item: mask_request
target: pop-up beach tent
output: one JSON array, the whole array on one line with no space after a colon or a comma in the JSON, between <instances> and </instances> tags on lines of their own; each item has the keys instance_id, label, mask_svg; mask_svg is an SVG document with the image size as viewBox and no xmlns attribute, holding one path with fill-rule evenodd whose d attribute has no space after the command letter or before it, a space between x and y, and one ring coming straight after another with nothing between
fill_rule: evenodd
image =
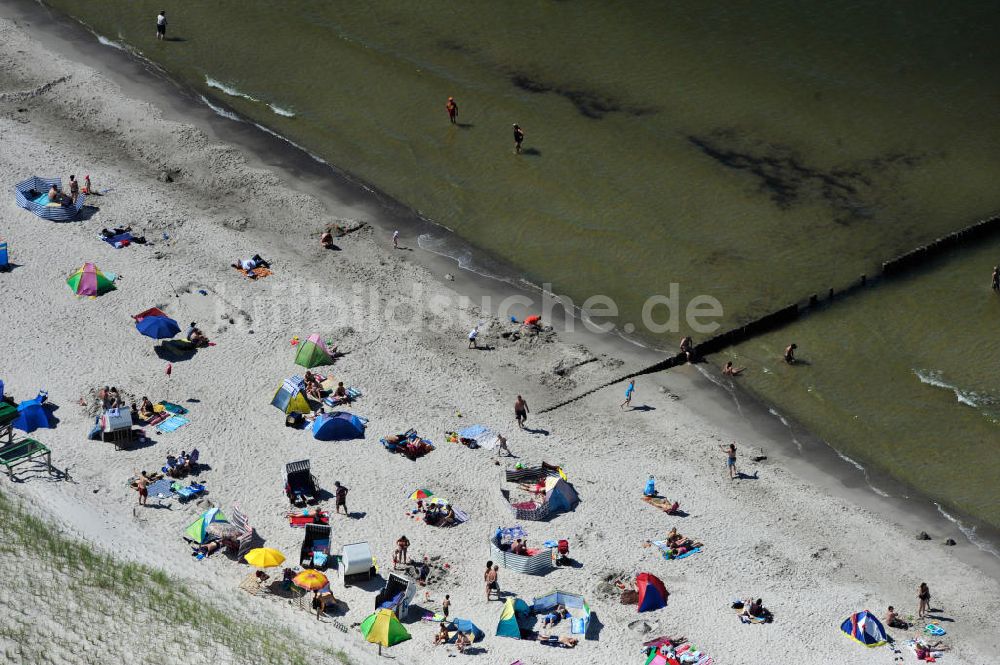
<instances>
[{"instance_id":1,"label":"pop-up beach tent","mask_svg":"<svg viewBox=\"0 0 1000 665\"><path fill-rule=\"evenodd\" d=\"M568 482L560 477L551 476L546 479L545 485L546 489L546 500L552 511L557 512L570 511L579 502L579 498L576 492Z\"/></svg>"},{"instance_id":2,"label":"pop-up beach tent","mask_svg":"<svg viewBox=\"0 0 1000 665\"><path fill-rule=\"evenodd\" d=\"M470 620L460 618L456 618L449 626L449 633L455 632L449 637L453 640L457 633L462 633L468 636L472 642L477 642L483 640L485 636L483 631Z\"/></svg>"},{"instance_id":3,"label":"pop-up beach tent","mask_svg":"<svg viewBox=\"0 0 1000 665\"><path fill-rule=\"evenodd\" d=\"M18 415L17 419L13 423L13 427L26 433L32 432L40 428L51 428L51 423L49 417L44 408L41 398L37 398L19 403L17 407Z\"/></svg>"},{"instance_id":4,"label":"pop-up beach tent","mask_svg":"<svg viewBox=\"0 0 1000 665\"><path fill-rule=\"evenodd\" d=\"M75 218L84 206L85 196L81 194L77 196L76 201L63 206L60 202L51 201L48 196L48 191L53 185L61 191L61 180L57 178L44 178L33 176L15 185L15 200L19 206L30 211L38 217L51 221L68 221Z\"/></svg>"},{"instance_id":5,"label":"pop-up beach tent","mask_svg":"<svg viewBox=\"0 0 1000 665\"><path fill-rule=\"evenodd\" d=\"M285 380L276 392L272 400L271 404L287 414L292 412L309 413L311 409L305 395L305 384L304 380L301 376L295 375Z\"/></svg>"},{"instance_id":6,"label":"pop-up beach tent","mask_svg":"<svg viewBox=\"0 0 1000 665\"><path fill-rule=\"evenodd\" d=\"M496 632L496 636L509 637L515 639L521 639L521 633L519 621L519 617L527 617L530 613L530 609L526 602L518 598L508 597L505 602L497 627Z\"/></svg>"},{"instance_id":7,"label":"pop-up beach tent","mask_svg":"<svg viewBox=\"0 0 1000 665\"><path fill-rule=\"evenodd\" d=\"M636 582L638 593L638 612L652 611L659 609L666 605L667 592L661 580L655 576L649 573L643 572L636 575Z\"/></svg>"},{"instance_id":8,"label":"pop-up beach tent","mask_svg":"<svg viewBox=\"0 0 1000 665\"><path fill-rule=\"evenodd\" d=\"M67 279L67 283L76 295L94 297L115 288L112 278L107 277L94 263L86 263Z\"/></svg>"},{"instance_id":9,"label":"pop-up beach tent","mask_svg":"<svg viewBox=\"0 0 1000 665\"><path fill-rule=\"evenodd\" d=\"M881 622L866 609L849 616L841 625L841 630L854 640L869 647L881 646L887 643L885 630Z\"/></svg>"},{"instance_id":10,"label":"pop-up beach tent","mask_svg":"<svg viewBox=\"0 0 1000 665\"><path fill-rule=\"evenodd\" d=\"M346 440L364 438L366 420L349 412L334 412L329 414L322 414L312 422L312 430L314 438L321 441Z\"/></svg>"},{"instance_id":11,"label":"pop-up beach tent","mask_svg":"<svg viewBox=\"0 0 1000 665\"><path fill-rule=\"evenodd\" d=\"M320 334L311 334L304 343L301 343L295 358L295 364L299 365L306 368L311 368L322 365L333 364L333 358Z\"/></svg>"},{"instance_id":12,"label":"pop-up beach tent","mask_svg":"<svg viewBox=\"0 0 1000 665\"><path fill-rule=\"evenodd\" d=\"M188 526L185 532L188 538L199 544L204 543L209 533L209 529L213 523L229 523L224 514L217 508L213 507L204 513Z\"/></svg>"}]
</instances>

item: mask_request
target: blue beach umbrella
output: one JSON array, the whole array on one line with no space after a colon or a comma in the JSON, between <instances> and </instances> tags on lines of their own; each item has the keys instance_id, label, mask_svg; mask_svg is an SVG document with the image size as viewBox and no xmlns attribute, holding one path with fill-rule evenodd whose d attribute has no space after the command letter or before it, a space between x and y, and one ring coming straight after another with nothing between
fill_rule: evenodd
<instances>
[{"instance_id":1,"label":"blue beach umbrella","mask_svg":"<svg viewBox=\"0 0 1000 665\"><path fill-rule=\"evenodd\" d=\"M165 316L147 316L136 322L136 328L141 334L154 339L165 339L172 338L180 332L180 328L176 321Z\"/></svg>"}]
</instances>

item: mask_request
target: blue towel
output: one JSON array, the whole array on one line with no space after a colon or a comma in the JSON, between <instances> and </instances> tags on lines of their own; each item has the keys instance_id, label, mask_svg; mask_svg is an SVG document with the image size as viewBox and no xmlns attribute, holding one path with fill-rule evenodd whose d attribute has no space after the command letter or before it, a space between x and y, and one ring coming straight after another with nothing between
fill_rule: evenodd
<instances>
[{"instance_id":1,"label":"blue towel","mask_svg":"<svg viewBox=\"0 0 1000 665\"><path fill-rule=\"evenodd\" d=\"M182 416L174 415L169 418L155 427L161 432L172 432L189 423L190 421Z\"/></svg>"}]
</instances>

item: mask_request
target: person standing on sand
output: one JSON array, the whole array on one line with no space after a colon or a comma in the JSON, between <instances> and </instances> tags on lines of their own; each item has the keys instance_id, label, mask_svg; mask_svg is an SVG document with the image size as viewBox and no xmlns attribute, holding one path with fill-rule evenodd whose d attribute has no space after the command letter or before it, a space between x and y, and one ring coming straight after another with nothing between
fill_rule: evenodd
<instances>
[{"instance_id":1,"label":"person standing on sand","mask_svg":"<svg viewBox=\"0 0 1000 665\"><path fill-rule=\"evenodd\" d=\"M919 603L918 608L918 617L921 619L925 619L930 611L930 600L931 596L928 585L925 583L921 583L918 590L918 599Z\"/></svg>"},{"instance_id":2,"label":"person standing on sand","mask_svg":"<svg viewBox=\"0 0 1000 665\"><path fill-rule=\"evenodd\" d=\"M525 429L524 425L529 411L528 405L521 395L518 395L514 405L515 417L520 428Z\"/></svg>"},{"instance_id":3,"label":"person standing on sand","mask_svg":"<svg viewBox=\"0 0 1000 665\"><path fill-rule=\"evenodd\" d=\"M728 447L724 446L721 447L723 451L727 453L727 467L729 472L730 480L735 479L737 473L736 470L736 447L735 443L731 443Z\"/></svg>"},{"instance_id":4,"label":"person standing on sand","mask_svg":"<svg viewBox=\"0 0 1000 665\"><path fill-rule=\"evenodd\" d=\"M633 378L629 383L625 391L625 401L620 405L620 409L624 409L625 406L630 406L631 401L635 388L635 382Z\"/></svg>"},{"instance_id":5,"label":"person standing on sand","mask_svg":"<svg viewBox=\"0 0 1000 665\"><path fill-rule=\"evenodd\" d=\"M399 245L398 241L399 235L399 231L395 230L393 233L392 237L393 245L395 249L399 249Z\"/></svg>"},{"instance_id":6,"label":"person standing on sand","mask_svg":"<svg viewBox=\"0 0 1000 665\"><path fill-rule=\"evenodd\" d=\"M447 620L449 615L451 602L450 599L450 595L446 594L444 599L442 603L442 614L445 620Z\"/></svg>"},{"instance_id":7,"label":"person standing on sand","mask_svg":"<svg viewBox=\"0 0 1000 665\"><path fill-rule=\"evenodd\" d=\"M148 484L149 480L145 472L142 472L137 482L138 501L139 505L145 506L148 496Z\"/></svg>"},{"instance_id":8,"label":"person standing on sand","mask_svg":"<svg viewBox=\"0 0 1000 665\"><path fill-rule=\"evenodd\" d=\"M522 150L522 145L524 138L524 132L516 122L513 125L514 149L515 154L521 154Z\"/></svg>"},{"instance_id":9,"label":"person standing on sand","mask_svg":"<svg viewBox=\"0 0 1000 665\"><path fill-rule=\"evenodd\" d=\"M458 110L458 106L453 97L448 97L448 100L446 104L446 110L448 114L451 124L457 124Z\"/></svg>"},{"instance_id":10,"label":"person standing on sand","mask_svg":"<svg viewBox=\"0 0 1000 665\"><path fill-rule=\"evenodd\" d=\"M1000 266L995 266L992 275L992 289L995 291L1000 291Z\"/></svg>"},{"instance_id":11,"label":"person standing on sand","mask_svg":"<svg viewBox=\"0 0 1000 665\"><path fill-rule=\"evenodd\" d=\"M345 515L349 515L346 505L346 497L349 490L338 481L335 481L335 512L339 515L341 507L343 507Z\"/></svg>"},{"instance_id":12,"label":"person standing on sand","mask_svg":"<svg viewBox=\"0 0 1000 665\"><path fill-rule=\"evenodd\" d=\"M156 19L156 38L159 40L164 40L167 26L167 20L165 14L165 10L161 10Z\"/></svg>"},{"instance_id":13,"label":"person standing on sand","mask_svg":"<svg viewBox=\"0 0 1000 665\"><path fill-rule=\"evenodd\" d=\"M493 564L492 560L488 560L486 564L486 568L484 572L484 576L483 578L486 590L486 600L489 601L491 588L489 579ZM498 527L498 531L501 529Z\"/></svg>"},{"instance_id":14,"label":"person standing on sand","mask_svg":"<svg viewBox=\"0 0 1000 665\"><path fill-rule=\"evenodd\" d=\"M491 594L495 593L498 601L500 598L500 593L498 579L498 574L499 566L495 564L487 570L484 577L486 584L486 595L487 601L491 601Z\"/></svg>"},{"instance_id":15,"label":"person standing on sand","mask_svg":"<svg viewBox=\"0 0 1000 665\"><path fill-rule=\"evenodd\" d=\"M795 356L795 352L797 349L797 344L791 343L785 350L783 356L784 361L788 364L795 364L796 360Z\"/></svg>"},{"instance_id":16,"label":"person standing on sand","mask_svg":"<svg viewBox=\"0 0 1000 665\"><path fill-rule=\"evenodd\" d=\"M75 203L80 193L80 189L79 182L76 180L75 175L70 175L69 180L69 188L71 200Z\"/></svg>"}]
</instances>

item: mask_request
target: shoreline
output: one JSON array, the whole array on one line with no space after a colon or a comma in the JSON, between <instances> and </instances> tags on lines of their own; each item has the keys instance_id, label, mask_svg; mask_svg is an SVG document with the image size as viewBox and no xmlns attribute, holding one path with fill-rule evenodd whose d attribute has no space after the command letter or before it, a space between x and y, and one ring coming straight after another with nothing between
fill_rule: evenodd
<instances>
[{"instance_id":1,"label":"shoreline","mask_svg":"<svg viewBox=\"0 0 1000 665\"><path fill-rule=\"evenodd\" d=\"M171 120L196 125L217 140L242 147L256 166L283 171L294 188L329 203L348 201L381 232L378 242L387 248L392 228L400 229L405 237L415 238L422 252L411 254L413 263L428 269L439 283L473 299L485 297L500 299L514 294L537 298L542 288L518 278L514 269L421 214L279 134L227 108L224 98L207 99L160 68L157 64L126 49L77 20L36 0L3 0L7 6L36 21L43 12L54 19L51 23L26 26L37 36L46 34L52 41L48 46L63 54L74 53L84 60L110 66L103 72L132 97L153 103ZM956 556L1000 581L1000 531L962 512L944 509L933 499L883 473L875 472L878 485L893 487L886 497L870 480L873 470L845 456L834 446L778 413L778 409L737 384L723 385L727 378L704 368L708 360L695 373L672 371L692 395L694 411L710 415L714 422L725 422L737 441L757 438L779 446L782 463L792 466L803 479L820 483L831 493L879 512L891 521L919 530L941 532L935 539L955 538L963 547L952 548ZM618 332L599 334L578 330L558 333L568 344L580 343L602 354L627 358L627 366L639 367L661 361L665 352ZM428 233L447 234L477 261L496 269L485 272L462 267L460 258L422 247L418 240ZM739 405L736 414L716 406L733 400ZM801 456L803 440L813 447L809 460ZM555 309L557 323L565 321L564 309ZM659 384L666 384L666 373L660 373ZM234 116L220 114L213 104ZM444 274L454 275L454 281L445 281ZM573 313L578 329L583 325Z\"/></svg>"},{"instance_id":2,"label":"shoreline","mask_svg":"<svg viewBox=\"0 0 1000 665\"><path fill-rule=\"evenodd\" d=\"M510 424L509 399L522 390L534 404L597 382L597 376L643 361L649 353L581 333L534 345L500 341L505 322L490 320L486 336L493 353L464 352L463 334L484 313L462 304L412 334L384 338L370 316L335 328L322 313L297 312L290 289L363 282L391 296L409 281L424 287L428 297L498 288L458 270L454 282L440 279L441 265L413 260L410 252L390 252L386 234L364 231L343 241L346 251L320 254L311 233L329 218L360 218L377 225L383 209L351 190L331 205L314 204L312 194L328 195L329 177L312 182L317 191L301 196L299 156L284 149L256 153L253 146L279 144L248 131L254 143L233 149L220 131L206 134L178 101L174 114L150 112L142 75L128 88L81 67L80 79L33 103L37 114L16 139L21 147L2 158L12 171L87 163L129 185L101 200L96 222L45 227L12 204L0 211L24 265L2 279L15 286L30 279L37 305L0 320L0 334L9 341L8 388L20 394L47 380L62 423L38 435L56 451L56 465L72 467L75 483L28 482L11 487L79 535L127 559L144 559L206 585L219 596L253 608L234 588L248 568L218 558L196 564L178 537L198 507L142 511L123 479L169 451L198 444L211 468L206 477L212 502L240 501L270 544L290 553L302 542L279 513L281 464L310 455L323 485L346 478L359 518L337 520L337 542L369 539L385 563L391 538L407 532L421 552L447 557L456 569L447 587L461 613L488 629L493 627L500 605L484 602L475 587L487 534L505 514L496 499L496 471L488 455L439 442L442 430L480 421L509 431L513 449L527 459L563 462L583 499L579 507L549 523L531 523L532 539L568 536L580 568L560 568L541 580L503 572L504 588L528 598L554 588L584 592L601 617L601 635L570 652L488 637L486 662L605 664L633 652L641 637L627 628L637 614L614 598L594 595L605 571L651 570L671 587L670 607L641 617L660 631L688 635L721 663L773 658L776 635L783 636L787 660L819 664L859 653L836 629L846 612L911 604L915 582L927 578L957 623L948 625L958 650L948 661L976 663L996 648L995 580L964 562L959 549L915 543L899 520L859 504L853 495L828 491L776 456L759 465L740 459L759 479L734 482L724 477L718 448L744 418L692 368L642 381L638 390L645 409L619 414L617 391L606 391L529 424L552 431L525 433ZM330 371L366 389L356 411L372 419L367 441L321 445L283 426L267 400L291 364L288 336L305 328L328 331L351 352ZM108 381L164 399L194 398L192 424L178 432L158 436L154 447L120 452L80 441L91 420L72 404L82 389ZM177 367L172 380L124 315L158 302L203 321L219 346ZM413 486L434 486L472 515L472 522L451 531L415 527L401 509ZM119 291L92 302L70 303L61 270L83 252L125 275ZM9 55L35 80L78 61L105 63L102 51L79 57L40 57L47 38L31 44L16 29L4 28L12 39ZM152 248L110 249L92 237L95 226L133 218L152 230L168 229L173 239ZM399 426L414 426L440 443L438 451L416 464L387 454L373 440ZM660 536L673 524L708 544L707 552L686 562L664 562L641 548L641 541ZM734 593L762 594L779 612L775 627L742 627L727 606ZM275 253L278 276L259 284L238 281L227 262L262 246ZM691 516L669 521L637 500L638 491L651 471L664 491L682 499ZM216 180L199 183L197 170L168 185L156 182L157 168L173 166L164 145L189 149L184 165L207 170ZM415 637L392 654L416 665L439 662L442 651L427 651L428 636L419 621L408 624ZM249 180L260 190L219 203L205 192ZM349 624L370 611L371 596L345 589ZM31 330L43 329L54 348L87 348L86 354L38 354ZM272 229L239 215L259 206L261 218L288 208ZM583 357L582 341L596 360L564 376L551 370ZM282 616L301 631L323 624L286 608ZM248 300L262 307L220 323L218 315ZM60 135L80 137L94 126L116 128L85 135L82 147ZM344 646L370 657L355 634ZM14 56L15 43L35 56ZM335 630L325 630L332 643L342 639Z\"/></svg>"}]
</instances>

